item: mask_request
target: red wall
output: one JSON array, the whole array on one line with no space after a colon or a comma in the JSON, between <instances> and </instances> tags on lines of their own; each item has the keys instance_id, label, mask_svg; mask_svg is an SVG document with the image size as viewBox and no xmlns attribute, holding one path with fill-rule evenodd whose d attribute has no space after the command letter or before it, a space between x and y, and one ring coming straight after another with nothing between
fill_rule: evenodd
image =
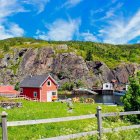
<instances>
[{"instance_id":1,"label":"red wall","mask_svg":"<svg viewBox=\"0 0 140 140\"><path fill-rule=\"evenodd\" d=\"M40 88L31 88L23 87L23 94L21 95L25 95L30 98L34 98L33 93L33 92L37 92L37 98L40 99Z\"/></svg>"},{"instance_id":2,"label":"red wall","mask_svg":"<svg viewBox=\"0 0 140 140\"><path fill-rule=\"evenodd\" d=\"M48 80L44 82L41 88L32 88L28 87L30 88L24 87L20 87L23 88L23 93L20 94L22 95L26 95L27 97L34 98L33 93L34 91L37 92L37 98L42 102L46 102L47 100L47 91L57 91L57 86L50 77L47 79ZM51 86L48 86L47 83L49 79L51 82Z\"/></svg>"},{"instance_id":3,"label":"red wall","mask_svg":"<svg viewBox=\"0 0 140 140\"><path fill-rule=\"evenodd\" d=\"M41 100L42 102L46 102L47 100L47 91L57 91L57 85L50 79L52 78L48 78L46 82L43 84L40 92L41 94ZM49 79L51 82L51 86L48 86L47 83Z\"/></svg>"}]
</instances>

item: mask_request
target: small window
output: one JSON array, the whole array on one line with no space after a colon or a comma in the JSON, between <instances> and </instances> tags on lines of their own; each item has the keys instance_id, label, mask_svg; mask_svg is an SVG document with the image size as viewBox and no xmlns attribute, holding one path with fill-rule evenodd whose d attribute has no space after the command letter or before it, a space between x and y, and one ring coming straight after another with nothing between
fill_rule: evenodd
<instances>
[{"instance_id":1,"label":"small window","mask_svg":"<svg viewBox=\"0 0 140 140\"><path fill-rule=\"evenodd\" d=\"M56 92L52 92L52 95L55 96L56 94Z\"/></svg>"},{"instance_id":2,"label":"small window","mask_svg":"<svg viewBox=\"0 0 140 140\"><path fill-rule=\"evenodd\" d=\"M50 86L51 86L51 81L49 81L51 80L47 81L47 85Z\"/></svg>"},{"instance_id":3,"label":"small window","mask_svg":"<svg viewBox=\"0 0 140 140\"><path fill-rule=\"evenodd\" d=\"M37 97L37 92L35 92L33 93L34 97Z\"/></svg>"},{"instance_id":4,"label":"small window","mask_svg":"<svg viewBox=\"0 0 140 140\"><path fill-rule=\"evenodd\" d=\"M106 88L108 88L108 85L106 85Z\"/></svg>"},{"instance_id":5,"label":"small window","mask_svg":"<svg viewBox=\"0 0 140 140\"><path fill-rule=\"evenodd\" d=\"M23 88L20 88L20 92L23 93Z\"/></svg>"}]
</instances>

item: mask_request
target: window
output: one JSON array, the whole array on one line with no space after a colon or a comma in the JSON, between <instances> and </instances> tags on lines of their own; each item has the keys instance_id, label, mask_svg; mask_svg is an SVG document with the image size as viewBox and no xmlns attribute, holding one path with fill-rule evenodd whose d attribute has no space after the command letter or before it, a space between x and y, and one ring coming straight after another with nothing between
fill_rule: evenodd
<instances>
[{"instance_id":1,"label":"window","mask_svg":"<svg viewBox=\"0 0 140 140\"><path fill-rule=\"evenodd\" d=\"M49 79L47 82L48 87L49 86L51 86L51 81Z\"/></svg>"},{"instance_id":2,"label":"window","mask_svg":"<svg viewBox=\"0 0 140 140\"><path fill-rule=\"evenodd\" d=\"M37 97L37 92L33 92L33 96L36 97Z\"/></svg>"},{"instance_id":3,"label":"window","mask_svg":"<svg viewBox=\"0 0 140 140\"><path fill-rule=\"evenodd\" d=\"M23 88L20 88L20 93L23 93Z\"/></svg>"},{"instance_id":4,"label":"window","mask_svg":"<svg viewBox=\"0 0 140 140\"><path fill-rule=\"evenodd\" d=\"M108 85L106 85L106 88L108 88Z\"/></svg>"},{"instance_id":5,"label":"window","mask_svg":"<svg viewBox=\"0 0 140 140\"><path fill-rule=\"evenodd\" d=\"M56 92L52 92L52 95L55 96L56 94Z\"/></svg>"}]
</instances>

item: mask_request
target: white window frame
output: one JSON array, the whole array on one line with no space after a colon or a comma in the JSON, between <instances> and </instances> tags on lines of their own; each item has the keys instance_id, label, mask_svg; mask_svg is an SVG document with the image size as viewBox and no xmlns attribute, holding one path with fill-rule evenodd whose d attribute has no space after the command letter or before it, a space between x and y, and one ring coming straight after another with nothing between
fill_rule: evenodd
<instances>
[{"instance_id":1,"label":"white window frame","mask_svg":"<svg viewBox=\"0 0 140 140\"><path fill-rule=\"evenodd\" d=\"M33 94L34 97L37 97L37 93L38 92L34 91ZM35 95L36 95L36 96L35 96Z\"/></svg>"},{"instance_id":2,"label":"white window frame","mask_svg":"<svg viewBox=\"0 0 140 140\"><path fill-rule=\"evenodd\" d=\"M20 88L20 93L23 93L23 88Z\"/></svg>"},{"instance_id":3,"label":"white window frame","mask_svg":"<svg viewBox=\"0 0 140 140\"><path fill-rule=\"evenodd\" d=\"M48 80L47 82L47 86L49 86L50 88L51 84L51 80ZM48 85L48 82L50 82L50 85Z\"/></svg>"}]
</instances>

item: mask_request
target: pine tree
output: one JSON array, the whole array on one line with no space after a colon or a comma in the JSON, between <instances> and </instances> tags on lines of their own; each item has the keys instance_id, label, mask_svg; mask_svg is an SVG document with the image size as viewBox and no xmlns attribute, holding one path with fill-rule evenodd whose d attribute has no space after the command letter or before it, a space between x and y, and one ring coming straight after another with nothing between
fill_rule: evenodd
<instances>
[{"instance_id":1,"label":"pine tree","mask_svg":"<svg viewBox=\"0 0 140 140\"><path fill-rule=\"evenodd\" d=\"M92 51L90 50L88 50L86 54L86 60L88 61L92 61L93 59L92 55Z\"/></svg>"}]
</instances>

